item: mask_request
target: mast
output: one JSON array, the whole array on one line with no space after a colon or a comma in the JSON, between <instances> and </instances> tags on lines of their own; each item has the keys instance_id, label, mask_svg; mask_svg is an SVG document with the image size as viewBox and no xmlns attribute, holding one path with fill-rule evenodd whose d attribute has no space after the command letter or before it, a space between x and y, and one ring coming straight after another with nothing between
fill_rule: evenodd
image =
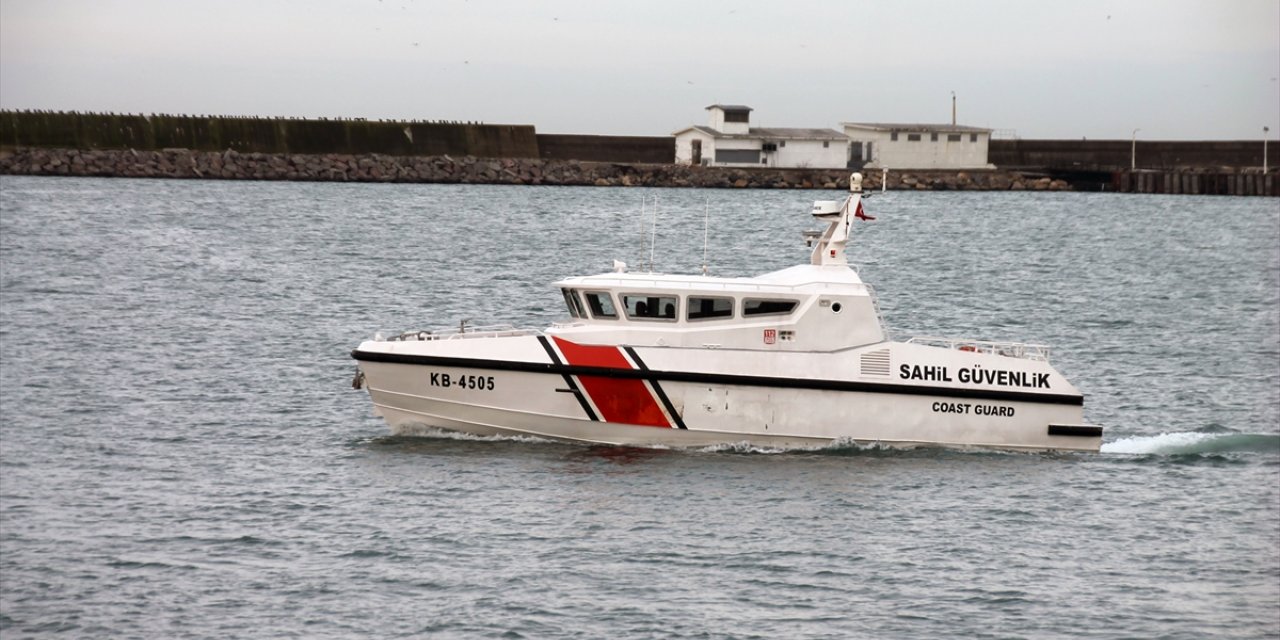
<instances>
[{"instance_id":1,"label":"mast","mask_svg":"<svg viewBox=\"0 0 1280 640\"><path fill-rule=\"evenodd\" d=\"M811 255L811 265L836 265L847 266L848 262L845 253L846 244L850 237L852 218L859 212L862 193L862 175L854 172L850 178L850 193L843 203L836 201L815 201L812 214L816 218L829 223L828 227L820 236Z\"/></svg>"}]
</instances>

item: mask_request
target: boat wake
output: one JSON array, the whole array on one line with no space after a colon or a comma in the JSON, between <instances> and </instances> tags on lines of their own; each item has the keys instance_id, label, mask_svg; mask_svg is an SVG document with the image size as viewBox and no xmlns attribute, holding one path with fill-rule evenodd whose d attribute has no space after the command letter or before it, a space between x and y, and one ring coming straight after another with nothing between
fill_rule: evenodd
<instances>
[{"instance_id":1,"label":"boat wake","mask_svg":"<svg viewBox=\"0 0 1280 640\"><path fill-rule=\"evenodd\" d=\"M1153 436L1136 436L1102 444L1101 452L1111 454L1150 455L1166 455L1170 456L1233 453L1280 453L1280 434L1260 434L1209 432L1185 432L1163 433Z\"/></svg>"},{"instance_id":2,"label":"boat wake","mask_svg":"<svg viewBox=\"0 0 1280 640\"><path fill-rule=\"evenodd\" d=\"M414 438L439 439L463 441L489 442L557 443L559 441L530 435L481 435L443 429L438 427L417 424L393 426L391 438L397 439Z\"/></svg>"},{"instance_id":3,"label":"boat wake","mask_svg":"<svg viewBox=\"0 0 1280 640\"><path fill-rule=\"evenodd\" d=\"M881 453L896 454L917 449L910 447L894 447L878 443L862 444L849 439L839 439L833 442L809 445L775 446L767 446L745 442L727 443L691 448L690 451L701 453L762 454L766 455L779 454L814 453L827 454L850 454Z\"/></svg>"}]
</instances>

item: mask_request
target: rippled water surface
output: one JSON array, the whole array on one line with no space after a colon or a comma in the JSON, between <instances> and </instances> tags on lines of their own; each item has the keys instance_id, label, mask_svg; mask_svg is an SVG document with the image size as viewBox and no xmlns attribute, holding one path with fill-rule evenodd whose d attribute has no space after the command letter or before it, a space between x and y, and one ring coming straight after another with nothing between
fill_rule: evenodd
<instances>
[{"instance_id":1,"label":"rippled water surface","mask_svg":"<svg viewBox=\"0 0 1280 640\"><path fill-rule=\"evenodd\" d=\"M1086 418L1107 427L1103 454L1042 455L837 448L771 452L733 446L692 452L574 446L538 441L392 436L351 382L350 348L373 333L475 322L539 326L564 316L552 279L607 270L613 258L640 264L648 228L638 216L642 197L658 198L657 269L691 273L701 268L704 207L710 208L709 261L713 274L751 275L807 260L800 236L811 200L842 197L823 191L737 191L2 178L0 189L0 635L83 637L832 637L1280 637L1280 203L1273 199L1024 193L891 193L872 197L851 251L898 337L925 334L1051 343L1054 363L1086 394Z\"/></svg>"}]
</instances>

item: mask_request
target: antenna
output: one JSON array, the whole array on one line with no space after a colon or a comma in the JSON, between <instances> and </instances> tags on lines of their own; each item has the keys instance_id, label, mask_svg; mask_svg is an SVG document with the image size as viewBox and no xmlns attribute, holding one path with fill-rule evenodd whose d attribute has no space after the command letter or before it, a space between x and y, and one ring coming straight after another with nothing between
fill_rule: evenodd
<instances>
[{"instance_id":1,"label":"antenna","mask_svg":"<svg viewBox=\"0 0 1280 640\"><path fill-rule=\"evenodd\" d=\"M658 205L658 196L655 196L652 214L652 221L650 239L650 249L649 272L652 273L654 266L654 253L656 230L656 224Z\"/></svg>"},{"instance_id":2,"label":"antenna","mask_svg":"<svg viewBox=\"0 0 1280 640\"><path fill-rule=\"evenodd\" d=\"M709 209L709 199L704 199L704 252L702 264L702 275L707 277L708 273L707 255L708 249L708 231Z\"/></svg>"}]
</instances>

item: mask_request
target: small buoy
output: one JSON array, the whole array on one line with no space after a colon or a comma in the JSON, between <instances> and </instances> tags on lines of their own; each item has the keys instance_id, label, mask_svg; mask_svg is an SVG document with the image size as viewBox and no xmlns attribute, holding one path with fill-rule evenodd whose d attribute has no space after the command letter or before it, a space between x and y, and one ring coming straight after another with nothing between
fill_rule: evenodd
<instances>
[{"instance_id":1,"label":"small buoy","mask_svg":"<svg viewBox=\"0 0 1280 640\"><path fill-rule=\"evenodd\" d=\"M958 348L960 351L973 352L977 352L977 347L970 345L963 345Z\"/></svg>"}]
</instances>

